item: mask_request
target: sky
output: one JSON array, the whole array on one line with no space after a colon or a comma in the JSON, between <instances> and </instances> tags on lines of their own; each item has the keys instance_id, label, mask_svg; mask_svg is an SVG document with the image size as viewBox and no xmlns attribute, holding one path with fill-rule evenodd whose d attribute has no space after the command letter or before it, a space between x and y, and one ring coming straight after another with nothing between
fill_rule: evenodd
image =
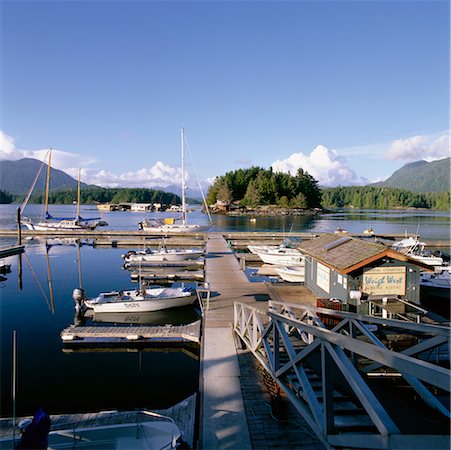
<instances>
[{"instance_id":1,"label":"sky","mask_svg":"<svg viewBox=\"0 0 451 450\"><path fill-rule=\"evenodd\" d=\"M254 166L294 173L301 167L309 172L323 186L352 185L384 180L409 161L441 159L450 155L450 5L448 0L272 1L84 1L1 1L1 88L0 159L44 158L48 148L52 148L52 166L75 176L81 167L82 181L107 187L163 187L180 182L180 127L185 127L186 139L188 184L207 183L229 171Z\"/></svg>"}]
</instances>

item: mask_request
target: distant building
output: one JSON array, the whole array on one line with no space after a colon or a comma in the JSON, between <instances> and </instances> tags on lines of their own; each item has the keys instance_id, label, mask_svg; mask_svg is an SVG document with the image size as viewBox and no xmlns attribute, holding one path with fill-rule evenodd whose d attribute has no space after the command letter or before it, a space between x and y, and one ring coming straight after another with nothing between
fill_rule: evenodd
<instances>
[{"instance_id":1,"label":"distant building","mask_svg":"<svg viewBox=\"0 0 451 450\"><path fill-rule=\"evenodd\" d=\"M134 212L140 212L151 211L153 208L153 204L151 203L134 203L130 205L130 210Z\"/></svg>"},{"instance_id":2,"label":"distant building","mask_svg":"<svg viewBox=\"0 0 451 450\"><path fill-rule=\"evenodd\" d=\"M430 270L430 267L416 261L384 245L356 238L334 234L326 234L311 240L301 242L298 248L306 255L305 272L305 283L319 298L334 298L353 306L349 309L364 313L372 313L368 309L370 303L385 305L391 300L396 300L397 305L403 302L409 302L419 305L420 301L420 270Z\"/></svg>"}]
</instances>

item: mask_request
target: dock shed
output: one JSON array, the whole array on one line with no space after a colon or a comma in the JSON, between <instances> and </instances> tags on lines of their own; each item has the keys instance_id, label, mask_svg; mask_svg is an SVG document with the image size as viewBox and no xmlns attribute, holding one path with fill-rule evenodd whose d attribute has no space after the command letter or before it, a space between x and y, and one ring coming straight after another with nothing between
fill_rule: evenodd
<instances>
[{"instance_id":1,"label":"dock shed","mask_svg":"<svg viewBox=\"0 0 451 450\"><path fill-rule=\"evenodd\" d=\"M366 301L386 301L392 299L410 302L419 305L420 301L420 270L430 270L430 268L387 246L363 239L329 233L310 240L301 242L298 249L306 255L305 266L305 285L313 291L319 298L334 298L354 307L349 308L364 313L366 311L359 306Z\"/></svg>"}]
</instances>

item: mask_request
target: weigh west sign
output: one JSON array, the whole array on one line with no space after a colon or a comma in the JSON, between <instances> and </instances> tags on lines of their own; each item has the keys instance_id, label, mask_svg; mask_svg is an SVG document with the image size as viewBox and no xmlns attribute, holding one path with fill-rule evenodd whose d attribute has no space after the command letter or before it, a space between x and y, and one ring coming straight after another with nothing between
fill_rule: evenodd
<instances>
[{"instance_id":1,"label":"weigh west sign","mask_svg":"<svg viewBox=\"0 0 451 450\"><path fill-rule=\"evenodd\" d=\"M382 267L365 270L363 276L363 284L362 288L364 293L375 295L387 295L391 294L398 295L405 295L406 291L406 267L401 266L397 267Z\"/></svg>"}]
</instances>

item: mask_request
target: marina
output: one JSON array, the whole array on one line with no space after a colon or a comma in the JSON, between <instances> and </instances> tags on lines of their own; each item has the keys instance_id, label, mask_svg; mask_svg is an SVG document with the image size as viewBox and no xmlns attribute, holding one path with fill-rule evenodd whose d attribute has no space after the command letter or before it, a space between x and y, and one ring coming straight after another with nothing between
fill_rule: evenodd
<instances>
[{"instance_id":1,"label":"marina","mask_svg":"<svg viewBox=\"0 0 451 450\"><path fill-rule=\"evenodd\" d=\"M397 428L380 419L380 411L370 411L365 397L359 397L363 405L358 406L352 420L332 411L335 432L321 430L314 416L323 412L321 402L312 415L298 403L300 388L280 377L279 371L290 361L289 351L268 361L261 358L261 350L256 351L254 338L266 327L270 328L279 304L292 308L282 328L290 326L304 327L295 311L324 305L335 308L332 303L319 302L319 297L304 283L275 282L277 270L244 250L248 244L279 245L289 233L264 231L252 233L210 231L192 236L178 236L165 239L167 245L174 239L173 248L204 248L204 258L188 261L145 262L145 267L133 266L128 271L121 268L123 248L140 250L149 244L157 249L161 239L135 233L138 240L128 238L126 231L114 230L116 245L56 245L45 249L45 240L27 240L25 246L25 287L40 279L41 288L30 297L23 293L21 302L36 304L37 293L42 303L35 326L23 316L23 325L19 327L19 337L26 333L20 328L40 329L46 315L56 314L43 338L60 340L51 353L56 360L65 355L59 369L69 384L75 357L81 365L89 362L90 369L103 378L119 383L119 373L132 383L135 378L139 382L129 393L127 402L119 408L102 394L91 389L78 402L72 393L68 399L72 412L143 407L161 412L193 395L198 395L198 409L192 418L192 448L273 448L284 442L286 447L323 448L342 446L360 448L363 441L373 440L377 448L401 448L402 442L419 449L427 440L432 448L443 448L448 435L437 398L423 390L412 377L409 382L433 408L429 410L422 402L408 405L415 417L429 415L428 430L420 426L417 431L399 425L396 410L390 409ZM150 281L199 282L199 306L151 313L90 313L81 319L75 313L70 291L82 283L88 294L116 289L145 280ZM408 332L398 331L380 342L402 355L403 349L394 347L399 341L415 348L407 351L406 357L433 351L441 367L427 367L421 362L409 361L413 371L411 375L430 383L428 372L434 377L449 377L449 352L443 344L449 337L449 321L422 313L419 308L416 318L440 333L429 342L412 341ZM339 326L339 317L354 321L356 329L363 329L351 311L337 311L328 319L328 309L317 309L317 318L305 322ZM380 301L372 305L373 322L389 323L401 311ZM346 389L334 386L334 403L345 405L349 416L355 407ZM315 364L305 361L303 367L315 393L321 377ZM145 372L149 378L151 367L165 369L161 379L153 379L153 390L140 383ZM332 337L307 327L304 331L312 342ZM305 343L289 335L294 351L301 352ZM444 400L449 397L445 383L440 381L436 388ZM304 246L320 236L321 232L302 235ZM176 388L181 370L190 382ZM16 255L6 258L16 276ZM316 402L307 389L301 398L309 398L310 407ZM378 435L388 426L390 439L385 440ZM355 351L361 351L358 342L345 341ZM33 411L30 403L28 410L18 409L22 418ZM266 352L273 348L275 335L265 345ZM41 295L51 286L57 295ZM3 298L3 315L7 306L17 308ZM278 357L281 364L278 369L270 366ZM373 366L388 363L381 359L373 361ZM413 332L430 333L429 329L419 328ZM27 270L35 265L35 279ZM19 346L22 350L30 345L22 340ZM59 410L54 400L48 409ZM358 380L359 391L368 389ZM13 287L8 280L5 286L11 291ZM412 387L395 387L394 392ZM332 339L341 339L337 330ZM364 340L377 341L368 335ZM378 402L385 403L385 398L378 398ZM249 325L254 332L246 331Z\"/></svg>"}]
</instances>

